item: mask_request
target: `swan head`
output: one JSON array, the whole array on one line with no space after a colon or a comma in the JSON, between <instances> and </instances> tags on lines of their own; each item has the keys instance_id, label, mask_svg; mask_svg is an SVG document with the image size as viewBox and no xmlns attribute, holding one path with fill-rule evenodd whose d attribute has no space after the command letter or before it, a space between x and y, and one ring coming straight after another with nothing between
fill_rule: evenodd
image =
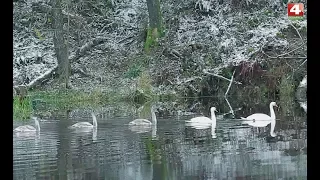
<instances>
[{"instance_id":1,"label":"swan head","mask_svg":"<svg viewBox=\"0 0 320 180\"><path fill-rule=\"evenodd\" d=\"M276 103L277 102L272 102L271 101L270 106L273 106L278 107Z\"/></svg>"},{"instance_id":2,"label":"swan head","mask_svg":"<svg viewBox=\"0 0 320 180\"><path fill-rule=\"evenodd\" d=\"M212 113L214 112L218 112L217 111L216 107L211 107L210 110Z\"/></svg>"},{"instance_id":3,"label":"swan head","mask_svg":"<svg viewBox=\"0 0 320 180\"><path fill-rule=\"evenodd\" d=\"M151 107L151 112L157 112L158 114L158 111L156 107L154 106Z\"/></svg>"}]
</instances>

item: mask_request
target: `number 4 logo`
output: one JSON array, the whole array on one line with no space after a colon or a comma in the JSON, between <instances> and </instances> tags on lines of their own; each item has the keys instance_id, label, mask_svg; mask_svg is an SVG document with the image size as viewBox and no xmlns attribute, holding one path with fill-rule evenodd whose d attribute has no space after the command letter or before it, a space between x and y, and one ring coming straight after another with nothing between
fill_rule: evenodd
<instances>
[{"instance_id":1,"label":"number 4 logo","mask_svg":"<svg viewBox=\"0 0 320 180\"><path fill-rule=\"evenodd\" d=\"M304 8L303 3L288 3L288 17L303 17L304 12Z\"/></svg>"}]
</instances>

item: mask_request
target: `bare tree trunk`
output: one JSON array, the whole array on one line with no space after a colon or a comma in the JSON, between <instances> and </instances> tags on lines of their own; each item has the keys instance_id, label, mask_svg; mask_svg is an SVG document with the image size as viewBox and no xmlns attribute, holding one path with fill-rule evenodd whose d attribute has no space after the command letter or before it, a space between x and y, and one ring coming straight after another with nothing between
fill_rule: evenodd
<instances>
[{"instance_id":1,"label":"bare tree trunk","mask_svg":"<svg viewBox=\"0 0 320 180\"><path fill-rule=\"evenodd\" d=\"M68 88L68 84L70 71L70 65L68 57L68 50L67 43L68 43L64 38L63 23L62 4L62 0L51 0L52 8L52 15L53 23L54 35L53 39L54 43L55 51L57 57L58 65L57 72L60 78L64 80L65 82L66 88Z\"/></svg>"},{"instance_id":2,"label":"bare tree trunk","mask_svg":"<svg viewBox=\"0 0 320 180\"><path fill-rule=\"evenodd\" d=\"M162 36L163 31L162 26L162 17L160 9L160 0L147 0L147 4L149 16L149 25L147 33L147 38L145 44L145 50L148 51L149 51L150 47L157 44L158 40L159 37Z\"/></svg>"},{"instance_id":3,"label":"bare tree trunk","mask_svg":"<svg viewBox=\"0 0 320 180\"><path fill-rule=\"evenodd\" d=\"M149 24L150 28L155 29L156 27L159 31L161 28L161 18L160 5L160 1L158 0L147 0L147 4L149 16Z\"/></svg>"}]
</instances>

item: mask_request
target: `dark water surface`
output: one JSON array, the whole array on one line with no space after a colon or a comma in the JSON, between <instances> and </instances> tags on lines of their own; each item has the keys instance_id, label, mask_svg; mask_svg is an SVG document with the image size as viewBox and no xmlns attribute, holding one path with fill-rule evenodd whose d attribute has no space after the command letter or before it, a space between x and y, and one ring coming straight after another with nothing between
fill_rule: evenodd
<instances>
[{"instance_id":1,"label":"dark water surface","mask_svg":"<svg viewBox=\"0 0 320 180\"><path fill-rule=\"evenodd\" d=\"M133 117L103 117L98 114L98 127L97 132L80 133L71 131L67 127L73 123L84 121L92 122L89 114L84 119L54 120L40 119L41 132L39 136L17 137L14 133L13 140L13 177L18 180L29 179L68 179L93 180L97 179L118 180L142 180L163 179L167 180L226 179L307 179L307 140L306 115L286 116L276 111L277 119L275 130L278 136L273 139L270 135L270 124L263 128L258 128L240 125L239 120L218 118L215 134L213 137L211 129L195 129L191 127L186 127L184 121L194 117L194 115L172 116L158 116L157 128L147 129L145 133L136 133L137 129L129 129L127 123L134 119ZM15 122L14 127L21 125Z\"/></svg>"}]
</instances>

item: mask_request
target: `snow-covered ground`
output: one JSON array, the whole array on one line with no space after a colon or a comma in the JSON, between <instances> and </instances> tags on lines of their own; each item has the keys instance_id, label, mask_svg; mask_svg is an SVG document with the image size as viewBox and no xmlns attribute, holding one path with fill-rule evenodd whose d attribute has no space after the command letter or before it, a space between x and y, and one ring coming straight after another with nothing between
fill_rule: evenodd
<instances>
[{"instance_id":1,"label":"snow-covered ground","mask_svg":"<svg viewBox=\"0 0 320 180\"><path fill-rule=\"evenodd\" d=\"M231 63L236 64L242 61L252 61L257 60L251 56L257 52L266 44L281 48L289 46L288 40L277 36L281 31L293 25L287 17L287 7L279 0L274 1L246 0L239 4L236 0L228 0L222 1L214 0L182 1L166 0L161 2L164 23L166 32L161 49L165 48L177 51L193 61L199 68L190 74L197 75L205 70L217 70ZM88 51L76 62L72 63L72 67L89 73L93 76L85 77L76 73L71 76L72 85L76 88L85 89L113 87L124 87L119 90L129 89L125 87L130 85L130 80L123 78L131 63L137 60L143 52L143 43L148 20L146 2L142 0L112 0L113 10L102 1L98 1L95 7L82 3L73 4L72 8L64 9L63 14L70 18L71 29L69 47L69 54L71 54L94 38L100 37L107 38L106 42L95 47ZM46 7L50 9L49 2L40 0L35 1L28 0L24 1L14 2L14 59L13 80L14 85L28 84L33 80L54 67L56 63L49 14L40 10ZM158 53L150 57L150 72L156 75L164 76L164 73L171 73L176 77L180 77L180 72L182 60ZM195 51L183 53L191 44L198 44L205 47L203 51ZM294 22L297 30L306 27L306 20ZM87 12L84 8L95 8L99 10ZM220 62L215 65L212 60ZM307 12L306 1L305 3L305 13Z\"/></svg>"}]
</instances>

